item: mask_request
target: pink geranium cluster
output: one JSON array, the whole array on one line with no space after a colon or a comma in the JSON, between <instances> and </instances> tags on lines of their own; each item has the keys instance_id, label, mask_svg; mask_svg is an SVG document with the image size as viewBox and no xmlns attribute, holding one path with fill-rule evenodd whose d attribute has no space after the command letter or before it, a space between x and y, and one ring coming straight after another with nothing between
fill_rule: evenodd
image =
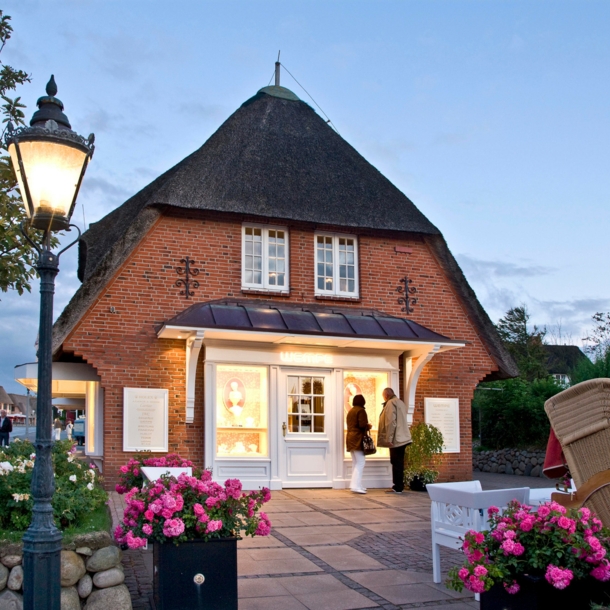
<instances>
[{"instance_id":1,"label":"pink geranium cluster","mask_svg":"<svg viewBox=\"0 0 610 610\"><path fill-rule=\"evenodd\" d=\"M137 455L119 468L119 483L114 487L118 494L123 494L135 487L141 489L144 483L144 478L141 470L142 466L159 467L194 467L193 462L183 458L177 454L167 454L166 456L156 457L148 457L141 455Z\"/></svg>"},{"instance_id":2,"label":"pink geranium cluster","mask_svg":"<svg viewBox=\"0 0 610 610\"><path fill-rule=\"evenodd\" d=\"M143 547L149 539L164 542L169 539L178 542L200 538L206 539L246 535L269 535L271 524L266 514L259 511L263 504L270 500L271 495L268 489L251 492L243 492L241 482L236 479L229 479L222 485L213 481L209 471L203 471L199 477L181 474L177 477L165 476L155 482L144 485L141 489L134 487L126 493L123 522L115 529L115 539L131 548Z\"/></svg>"},{"instance_id":3,"label":"pink geranium cluster","mask_svg":"<svg viewBox=\"0 0 610 610\"><path fill-rule=\"evenodd\" d=\"M569 510L555 502L544 503L536 510L513 500L504 512L495 507L488 508L489 529L483 532L471 531L467 533L462 547L468 561L462 568L453 568L450 572L449 586L461 592L464 587L476 593L487 591L495 582L502 582L509 593L514 594L520 590L519 579L525 575L533 577L543 577L556 589L565 589L575 579L582 579L590 576L601 581L610 581L610 563L606 557L610 547L610 532L603 528L601 522L589 509Z\"/></svg>"}]
</instances>

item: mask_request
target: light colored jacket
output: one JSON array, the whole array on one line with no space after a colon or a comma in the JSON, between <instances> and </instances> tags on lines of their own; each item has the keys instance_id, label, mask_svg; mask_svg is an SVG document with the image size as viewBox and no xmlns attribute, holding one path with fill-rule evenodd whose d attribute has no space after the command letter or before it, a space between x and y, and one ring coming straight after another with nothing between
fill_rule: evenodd
<instances>
[{"instance_id":1,"label":"light colored jacket","mask_svg":"<svg viewBox=\"0 0 610 610\"><path fill-rule=\"evenodd\" d=\"M379 420L377 445L380 447L398 447L408 444L412 442L409 426L407 422L407 408L404 402L395 395L385 403Z\"/></svg>"}]
</instances>

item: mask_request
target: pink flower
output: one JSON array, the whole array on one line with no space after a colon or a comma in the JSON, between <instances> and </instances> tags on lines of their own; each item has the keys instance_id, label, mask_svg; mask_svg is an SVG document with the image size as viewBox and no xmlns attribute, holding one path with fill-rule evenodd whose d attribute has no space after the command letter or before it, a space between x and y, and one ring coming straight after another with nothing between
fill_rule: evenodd
<instances>
[{"instance_id":1,"label":"pink flower","mask_svg":"<svg viewBox=\"0 0 610 610\"><path fill-rule=\"evenodd\" d=\"M193 508L194 514L199 517L204 514L205 514L205 510L201 504L197 503L193 505Z\"/></svg>"},{"instance_id":2,"label":"pink flower","mask_svg":"<svg viewBox=\"0 0 610 610\"><path fill-rule=\"evenodd\" d=\"M260 512L260 520L255 531L255 535L266 536L270 534L271 528L271 523L268 517L264 512Z\"/></svg>"},{"instance_id":3,"label":"pink flower","mask_svg":"<svg viewBox=\"0 0 610 610\"><path fill-rule=\"evenodd\" d=\"M573 572L568 569L563 569L550 564L548 565L545 576L546 580L556 588L561 590L566 588L570 583L573 578Z\"/></svg>"},{"instance_id":4,"label":"pink flower","mask_svg":"<svg viewBox=\"0 0 610 610\"><path fill-rule=\"evenodd\" d=\"M134 468L133 471L133 475L137 477L138 475L139 477L140 472L138 468Z\"/></svg>"},{"instance_id":5,"label":"pink flower","mask_svg":"<svg viewBox=\"0 0 610 610\"><path fill-rule=\"evenodd\" d=\"M481 565L477 565L474 569L473 571L474 575L478 576L479 577L483 577L487 575L488 571L485 567Z\"/></svg>"},{"instance_id":6,"label":"pink flower","mask_svg":"<svg viewBox=\"0 0 610 610\"><path fill-rule=\"evenodd\" d=\"M469 571L466 567L462 567L458 572L458 576L462 581L466 581L466 579L468 579L470 575Z\"/></svg>"},{"instance_id":7,"label":"pink flower","mask_svg":"<svg viewBox=\"0 0 610 610\"><path fill-rule=\"evenodd\" d=\"M475 543L480 544L484 543L485 539L484 535L480 532L476 532L474 536L474 539Z\"/></svg>"},{"instance_id":8,"label":"pink flower","mask_svg":"<svg viewBox=\"0 0 610 610\"><path fill-rule=\"evenodd\" d=\"M475 575L471 575L467 583L465 583L466 588L475 593L483 593L485 590L485 583L479 579Z\"/></svg>"},{"instance_id":9,"label":"pink flower","mask_svg":"<svg viewBox=\"0 0 610 610\"><path fill-rule=\"evenodd\" d=\"M517 556L521 556L524 552L525 550L524 546L520 543L516 542L513 549L513 555Z\"/></svg>"},{"instance_id":10,"label":"pink flower","mask_svg":"<svg viewBox=\"0 0 610 610\"><path fill-rule=\"evenodd\" d=\"M149 524L145 524L142 526L142 530L145 535L149 536L152 534L153 530L152 526Z\"/></svg>"},{"instance_id":11,"label":"pink flower","mask_svg":"<svg viewBox=\"0 0 610 610\"><path fill-rule=\"evenodd\" d=\"M510 539L506 539L501 545L504 555L508 555L513 553L515 545L514 541Z\"/></svg>"},{"instance_id":12,"label":"pink flower","mask_svg":"<svg viewBox=\"0 0 610 610\"><path fill-rule=\"evenodd\" d=\"M510 585L505 584L507 583L503 583L506 590L509 594L516 594L520 590L520 586L517 582L517 581L513 580L513 583Z\"/></svg>"},{"instance_id":13,"label":"pink flower","mask_svg":"<svg viewBox=\"0 0 610 610\"><path fill-rule=\"evenodd\" d=\"M544 518L548 516L551 512L549 507L545 504L542 504L538 509L537 513L539 516Z\"/></svg>"},{"instance_id":14,"label":"pink flower","mask_svg":"<svg viewBox=\"0 0 610 610\"><path fill-rule=\"evenodd\" d=\"M154 513L149 507L149 509L145 511L144 516L148 521L152 521L154 517Z\"/></svg>"},{"instance_id":15,"label":"pink flower","mask_svg":"<svg viewBox=\"0 0 610 610\"><path fill-rule=\"evenodd\" d=\"M488 516L491 517L492 515L497 514L500 512L499 508L495 506L490 506L488 509Z\"/></svg>"},{"instance_id":16,"label":"pink flower","mask_svg":"<svg viewBox=\"0 0 610 610\"><path fill-rule=\"evenodd\" d=\"M126 487L125 487L122 485L117 484L115 487L115 491L119 494L123 495L126 491Z\"/></svg>"},{"instance_id":17,"label":"pink flower","mask_svg":"<svg viewBox=\"0 0 610 610\"><path fill-rule=\"evenodd\" d=\"M176 537L183 533L185 528L184 522L181 519L177 518L175 519L167 519L164 524L163 529L163 534L168 537Z\"/></svg>"},{"instance_id":18,"label":"pink flower","mask_svg":"<svg viewBox=\"0 0 610 610\"><path fill-rule=\"evenodd\" d=\"M121 474L122 473L126 474L129 470L128 466L124 465L120 467Z\"/></svg>"},{"instance_id":19,"label":"pink flower","mask_svg":"<svg viewBox=\"0 0 610 610\"><path fill-rule=\"evenodd\" d=\"M605 582L610 580L610 565L606 559L601 564L594 568L591 572L591 576L600 581Z\"/></svg>"},{"instance_id":20,"label":"pink flower","mask_svg":"<svg viewBox=\"0 0 610 610\"><path fill-rule=\"evenodd\" d=\"M223 526L223 524L222 520L210 520L207 524L206 532L211 533L215 531L221 530Z\"/></svg>"},{"instance_id":21,"label":"pink flower","mask_svg":"<svg viewBox=\"0 0 610 610\"><path fill-rule=\"evenodd\" d=\"M519 527L522 531L527 532L531 531L534 525L534 519L530 517L529 517L525 519L519 524Z\"/></svg>"}]
</instances>

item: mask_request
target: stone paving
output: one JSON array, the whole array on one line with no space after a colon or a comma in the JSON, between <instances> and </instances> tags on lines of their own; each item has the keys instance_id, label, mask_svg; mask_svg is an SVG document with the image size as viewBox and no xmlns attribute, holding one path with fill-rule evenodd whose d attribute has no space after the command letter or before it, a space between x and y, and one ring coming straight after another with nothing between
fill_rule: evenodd
<instances>
[{"instance_id":1,"label":"stone paving","mask_svg":"<svg viewBox=\"0 0 610 610\"><path fill-rule=\"evenodd\" d=\"M471 610L480 606L469 592L460 594L432 581L429 499L426 493L406 492L401 495L390 495L381 490L370 490L367 495L356 495L346 490L312 489L297 489L274 492L266 508L273 525L271 536L242 539L238 544L239 610L277 609L282 610L348 610L381 608L388 610L425 607L440 610ZM152 594L152 551L130 550L123 553L126 582L132 595L134 610L155 610ZM545 479L481 473L474 473L486 490L522 486L549 487L553 483ZM444 576L450 567L462 563L461 553L441 548L441 563ZM122 497L112 493L110 506L115 524L122 515Z\"/></svg>"}]
</instances>

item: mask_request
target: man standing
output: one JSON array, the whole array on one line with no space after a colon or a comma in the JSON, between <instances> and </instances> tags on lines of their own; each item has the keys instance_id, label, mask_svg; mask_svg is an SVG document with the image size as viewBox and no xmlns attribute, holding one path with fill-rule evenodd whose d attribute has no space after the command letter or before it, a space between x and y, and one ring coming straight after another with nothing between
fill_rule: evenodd
<instances>
[{"instance_id":1,"label":"man standing","mask_svg":"<svg viewBox=\"0 0 610 610\"><path fill-rule=\"evenodd\" d=\"M383 409L379 419L377 446L382 447L389 447L392 470L393 487L385 493L402 493L404 489L404 461L406 446L412 442L411 436L407 420L407 408L404 402L397 397L391 388L385 388L382 393L384 398Z\"/></svg>"},{"instance_id":2,"label":"man standing","mask_svg":"<svg viewBox=\"0 0 610 610\"><path fill-rule=\"evenodd\" d=\"M7 417L7 412L4 410L0 410L0 446L8 446L10 438L10 432L12 432L12 423L11 419Z\"/></svg>"}]
</instances>

